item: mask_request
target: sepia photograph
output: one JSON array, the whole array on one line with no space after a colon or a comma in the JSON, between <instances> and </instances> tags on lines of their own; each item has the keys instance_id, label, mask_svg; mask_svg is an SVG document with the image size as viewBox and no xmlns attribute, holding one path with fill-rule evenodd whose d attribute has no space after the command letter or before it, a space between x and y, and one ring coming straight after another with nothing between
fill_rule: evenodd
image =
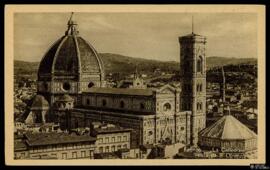
<instances>
[{"instance_id":1,"label":"sepia photograph","mask_svg":"<svg viewBox=\"0 0 270 170\"><path fill-rule=\"evenodd\" d=\"M7 5L5 9L5 158L7 165L108 165L137 165L141 164L152 165L247 165L265 162L265 7L257 5L106 5Z\"/></svg>"}]
</instances>

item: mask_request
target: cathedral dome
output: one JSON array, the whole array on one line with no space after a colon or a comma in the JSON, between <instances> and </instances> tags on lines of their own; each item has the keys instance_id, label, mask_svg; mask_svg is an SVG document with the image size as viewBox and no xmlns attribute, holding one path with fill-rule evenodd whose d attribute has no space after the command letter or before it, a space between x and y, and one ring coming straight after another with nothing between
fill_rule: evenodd
<instances>
[{"instance_id":1,"label":"cathedral dome","mask_svg":"<svg viewBox=\"0 0 270 170\"><path fill-rule=\"evenodd\" d=\"M41 77L47 77L51 75L58 76L73 76L77 77L83 74L94 74L103 75L103 64L98 54L94 48L84 39L80 36L77 30L77 23L70 19L68 22L68 29L63 36L54 43L45 54L40 63L38 73L38 77L40 81Z\"/></svg>"}]
</instances>

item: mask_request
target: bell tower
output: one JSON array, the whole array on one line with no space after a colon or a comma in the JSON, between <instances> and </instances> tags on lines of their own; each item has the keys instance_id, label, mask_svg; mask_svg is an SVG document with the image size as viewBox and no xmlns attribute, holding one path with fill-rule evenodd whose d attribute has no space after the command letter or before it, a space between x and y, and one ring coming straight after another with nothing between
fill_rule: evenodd
<instances>
[{"instance_id":1,"label":"bell tower","mask_svg":"<svg viewBox=\"0 0 270 170\"><path fill-rule=\"evenodd\" d=\"M191 141L191 145L197 145L198 139L198 132L205 128L206 116L206 37L198 35L193 32L193 18L192 20L192 33L185 36L179 37L180 49L180 78L182 91L180 96L181 100L181 110L184 111L191 110L192 112L190 126L191 124L191 135L190 137Z\"/></svg>"}]
</instances>

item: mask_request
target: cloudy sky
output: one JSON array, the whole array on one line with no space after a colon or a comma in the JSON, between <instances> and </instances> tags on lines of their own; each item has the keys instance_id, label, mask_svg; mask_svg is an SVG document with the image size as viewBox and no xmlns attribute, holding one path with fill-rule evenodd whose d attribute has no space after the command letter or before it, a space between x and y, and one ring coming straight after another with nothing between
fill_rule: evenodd
<instances>
[{"instance_id":1,"label":"cloudy sky","mask_svg":"<svg viewBox=\"0 0 270 170\"><path fill-rule=\"evenodd\" d=\"M81 36L92 44L99 53L113 53L136 57L161 60L166 61L179 61L179 48L178 37L191 33L191 23L192 14L194 17L194 32L203 35L207 37L207 56L240 57L257 57L257 15L253 13L211 13L207 14L189 13L75 13L73 18L77 21L79 30ZM14 59L18 60L33 61L40 61L44 54L53 42L62 36L67 28L67 22L71 13L16 13L14 16Z\"/></svg>"}]
</instances>

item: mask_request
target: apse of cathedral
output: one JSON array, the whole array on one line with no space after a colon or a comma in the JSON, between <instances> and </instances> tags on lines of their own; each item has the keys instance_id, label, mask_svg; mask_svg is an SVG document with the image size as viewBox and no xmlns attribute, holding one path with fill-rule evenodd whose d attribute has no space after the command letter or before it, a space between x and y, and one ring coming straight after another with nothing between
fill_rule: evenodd
<instances>
[{"instance_id":1,"label":"apse of cathedral","mask_svg":"<svg viewBox=\"0 0 270 170\"><path fill-rule=\"evenodd\" d=\"M42 112L42 121L59 123L62 130L68 130L80 127L90 127L91 122L95 121L99 121L111 123L119 125L123 127L133 129L131 135L131 147L136 147L142 145L163 143L168 144L181 143L185 145L196 144L198 136L198 132L205 127L205 103L206 83L205 50L206 38L193 33L179 38L181 55L180 53L181 88L175 87L168 84L159 88L112 88L106 87L104 67L101 59L93 46L79 35L78 25L71 17L68 23L68 27L64 35L53 44L45 54L40 63L38 73L38 96L43 96L33 100L42 100L42 103L48 103L49 107L45 109L47 116ZM38 113L38 109L34 109L33 114Z\"/></svg>"}]
</instances>

